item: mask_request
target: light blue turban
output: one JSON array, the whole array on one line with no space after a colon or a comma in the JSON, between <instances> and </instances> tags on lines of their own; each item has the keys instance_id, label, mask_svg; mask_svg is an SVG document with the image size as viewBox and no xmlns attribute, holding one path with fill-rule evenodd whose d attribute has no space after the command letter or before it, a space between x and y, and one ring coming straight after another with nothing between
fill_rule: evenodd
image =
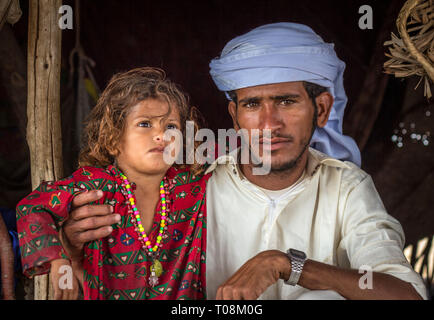
<instances>
[{"instance_id":1,"label":"light blue turban","mask_svg":"<svg viewBox=\"0 0 434 320\"><path fill-rule=\"evenodd\" d=\"M342 134L342 124L347 98L343 85L343 75L346 64L338 58L334 50L334 45L323 41L312 29L305 25L293 23L276 23L262 26L255 29L228 42L219 57L212 60L210 64L210 73L218 88L230 99L227 92L242 88L267 84L297 81L305 81L320 85L327 88L334 98L334 103L332 107L328 122L324 128L317 128L311 140L312 147L335 158L342 160L348 160L360 166L361 162L361 156L358 147L353 139Z\"/></svg>"}]
</instances>

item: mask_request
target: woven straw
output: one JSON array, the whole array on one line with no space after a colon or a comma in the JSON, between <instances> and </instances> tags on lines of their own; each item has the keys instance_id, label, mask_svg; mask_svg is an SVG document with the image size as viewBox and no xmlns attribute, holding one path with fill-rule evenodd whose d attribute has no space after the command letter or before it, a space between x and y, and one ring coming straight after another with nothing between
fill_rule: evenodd
<instances>
[{"instance_id":1,"label":"woven straw","mask_svg":"<svg viewBox=\"0 0 434 320\"><path fill-rule=\"evenodd\" d=\"M407 77L415 75L419 76L420 80L415 89L416 89L423 80L424 84L424 94L428 99L433 97L430 86L434 81L434 0L408 0L404 5L399 14L396 23L400 38L392 32L391 35L391 40L384 43L385 46L389 46L389 53L384 54L391 59L384 63L384 68L386 73L395 75L395 77Z\"/></svg>"}]
</instances>

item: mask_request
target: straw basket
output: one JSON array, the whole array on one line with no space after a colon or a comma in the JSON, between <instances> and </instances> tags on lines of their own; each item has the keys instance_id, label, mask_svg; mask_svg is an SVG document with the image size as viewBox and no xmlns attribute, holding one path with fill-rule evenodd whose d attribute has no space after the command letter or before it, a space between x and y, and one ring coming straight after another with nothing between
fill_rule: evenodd
<instances>
[{"instance_id":1,"label":"straw basket","mask_svg":"<svg viewBox=\"0 0 434 320\"><path fill-rule=\"evenodd\" d=\"M385 46L389 46L389 53L384 54L391 59L384 63L384 68L386 73L395 75L395 77L408 77L414 75L421 76L415 90L423 80L424 82L424 94L428 99L432 97L430 85L434 82L434 0L408 0L404 5L399 14L396 23L400 38L392 32L391 36L391 40L384 43Z\"/></svg>"}]
</instances>

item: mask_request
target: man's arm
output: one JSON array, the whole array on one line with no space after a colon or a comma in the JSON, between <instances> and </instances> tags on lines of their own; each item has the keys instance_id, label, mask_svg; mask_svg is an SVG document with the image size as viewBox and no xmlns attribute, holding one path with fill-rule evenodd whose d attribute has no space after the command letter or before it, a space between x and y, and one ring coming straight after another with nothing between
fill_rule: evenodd
<instances>
[{"instance_id":1,"label":"man's arm","mask_svg":"<svg viewBox=\"0 0 434 320\"><path fill-rule=\"evenodd\" d=\"M311 260L307 260L305 264L298 284L301 286L311 290L331 290L335 291L347 299L404 299L409 300L418 299L422 299L411 284L390 275L376 272L373 273L373 288L364 290L359 287L359 280L363 275L359 274L357 270L345 269L318 262ZM283 252L276 250L263 251L247 262L230 278L218 288L216 299L256 299L271 285L278 281L279 279L288 280L291 270L291 266L289 258Z\"/></svg>"},{"instance_id":2,"label":"man's arm","mask_svg":"<svg viewBox=\"0 0 434 320\"><path fill-rule=\"evenodd\" d=\"M359 270L345 269L311 260L307 260L300 278L299 284L304 287L313 290L334 290L347 299L358 300L372 299L377 300L413 300L422 299L413 286L409 283L387 274L376 272L372 272L372 288L368 288L362 289L359 284L360 280L363 275L357 271ZM289 278L289 272L282 276L284 276Z\"/></svg>"}]
</instances>

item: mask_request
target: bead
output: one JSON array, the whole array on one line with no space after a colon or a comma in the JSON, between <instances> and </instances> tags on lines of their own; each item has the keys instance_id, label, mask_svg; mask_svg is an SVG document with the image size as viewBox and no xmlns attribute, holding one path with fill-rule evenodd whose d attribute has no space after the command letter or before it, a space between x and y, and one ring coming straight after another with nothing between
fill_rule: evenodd
<instances>
[{"instance_id":1,"label":"bead","mask_svg":"<svg viewBox=\"0 0 434 320\"><path fill-rule=\"evenodd\" d=\"M160 229L156 240L153 247L149 238L146 234L142 225L139 211L135 203L135 199L134 195L132 191L135 189L135 185L129 183L128 179L125 175L121 173L120 175L124 182L120 185L125 188L121 192L128 200L124 203L129 206L128 213L132 215L130 221L135 224L135 232L137 232L139 241L142 243L142 247L148 254L151 258L155 259L155 253L162 245L163 233L167 228L165 223L167 212L169 212L167 203L171 202L166 198L166 191L164 187L170 186L172 185L167 183L167 179L165 176L162 182L161 180L160 187L160 194L162 206L161 211Z\"/></svg>"}]
</instances>

